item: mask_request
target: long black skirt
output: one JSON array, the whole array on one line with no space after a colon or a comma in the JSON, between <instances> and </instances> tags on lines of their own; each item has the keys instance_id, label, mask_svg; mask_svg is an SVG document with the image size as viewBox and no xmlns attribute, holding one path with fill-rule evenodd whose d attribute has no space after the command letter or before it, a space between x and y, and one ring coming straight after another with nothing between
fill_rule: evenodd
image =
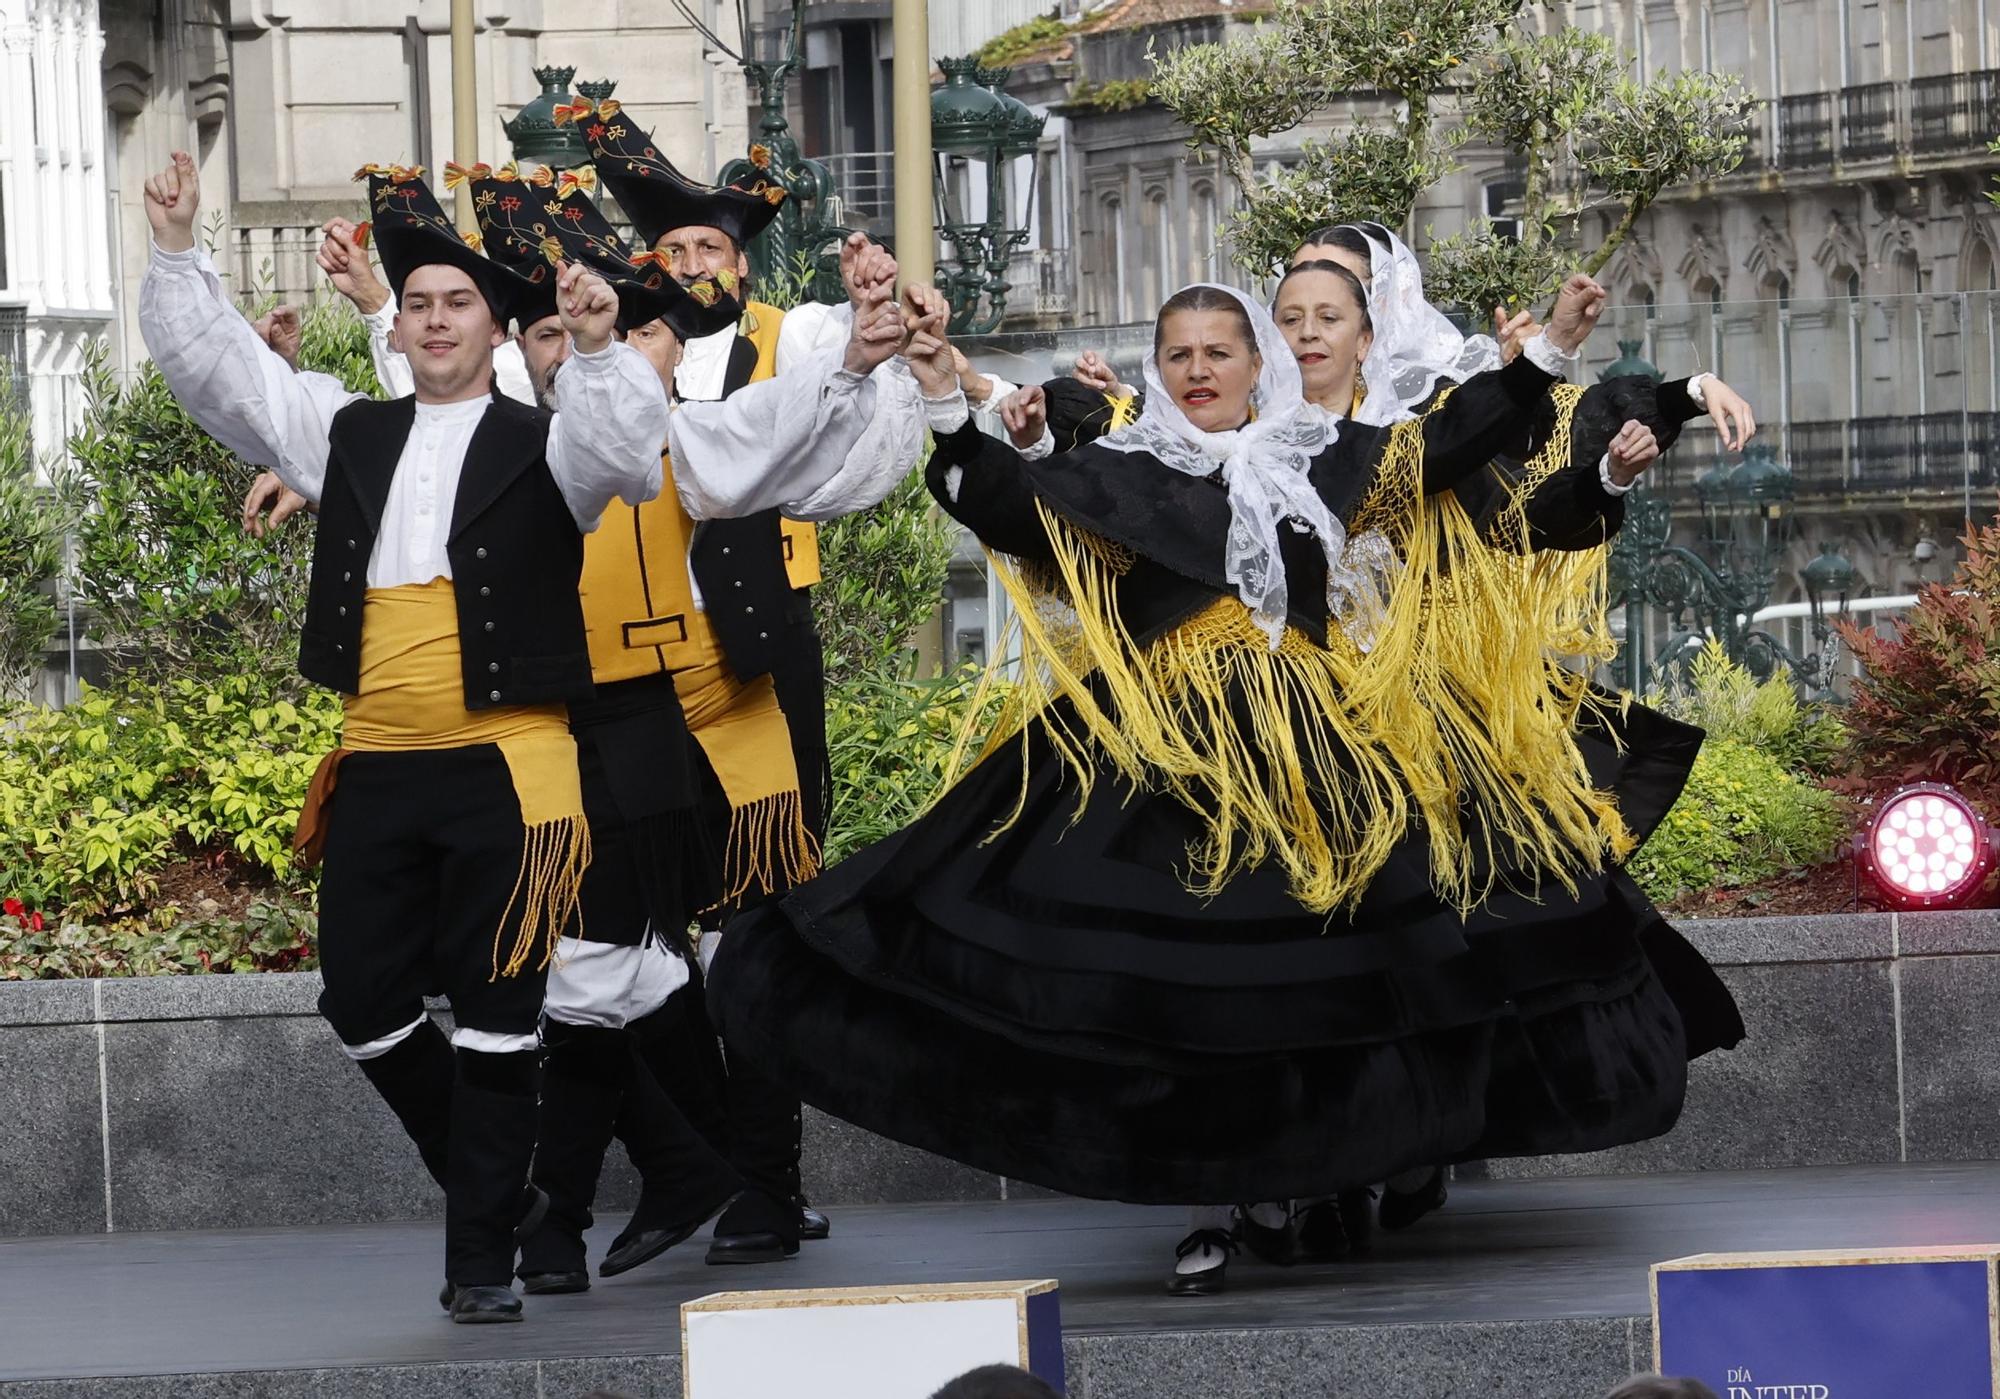
<instances>
[{"instance_id":1,"label":"long black skirt","mask_svg":"<svg viewBox=\"0 0 2000 1399\"><path fill-rule=\"evenodd\" d=\"M1025 792L1017 749L976 767L919 822L729 924L710 975L710 1007L727 1044L833 1116L976 1167L1076 1195L1156 1203L1222 1202L1307 1196L1378 1181L1410 1167L1477 1158L1598 1149L1658 1135L1678 1119L1690 1052L1734 1042L1742 1030L1725 987L1620 872L1493 897L1466 919L1438 901L1421 838L1405 840L1351 915L1314 916L1289 896L1281 871L1268 865L1243 873L1207 902L1186 890L1181 873L1200 823L1182 804L1103 774L1079 820L1067 769L1032 735ZM1636 707L1618 734L1586 733L1585 751L1638 830L1650 830L1678 794L1699 743L1698 732Z\"/></svg>"}]
</instances>

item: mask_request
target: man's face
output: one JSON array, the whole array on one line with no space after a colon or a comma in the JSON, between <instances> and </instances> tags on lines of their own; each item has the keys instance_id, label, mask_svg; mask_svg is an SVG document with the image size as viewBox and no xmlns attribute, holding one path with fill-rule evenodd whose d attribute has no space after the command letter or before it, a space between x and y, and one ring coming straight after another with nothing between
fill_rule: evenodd
<instances>
[{"instance_id":1,"label":"man's face","mask_svg":"<svg viewBox=\"0 0 2000 1399\"><path fill-rule=\"evenodd\" d=\"M543 407L552 410L555 406L553 385L557 369L568 359L572 348L570 336L563 327L559 316L550 314L519 330L517 338L538 400Z\"/></svg>"},{"instance_id":2,"label":"man's face","mask_svg":"<svg viewBox=\"0 0 2000 1399\"><path fill-rule=\"evenodd\" d=\"M684 287L726 271L733 271L740 279L748 276L747 259L733 239L717 227L694 225L671 230L658 241L655 250L670 257L672 274Z\"/></svg>"},{"instance_id":3,"label":"man's face","mask_svg":"<svg viewBox=\"0 0 2000 1399\"><path fill-rule=\"evenodd\" d=\"M626 343L641 354L655 369L669 394L673 391L675 371L682 358L682 342L664 319L657 319L632 329L626 336Z\"/></svg>"},{"instance_id":4,"label":"man's face","mask_svg":"<svg viewBox=\"0 0 2000 1399\"><path fill-rule=\"evenodd\" d=\"M408 358L419 402L456 402L490 391L492 351L505 340L505 333L471 275L460 267L439 263L417 267L407 277L392 330L392 345Z\"/></svg>"}]
</instances>

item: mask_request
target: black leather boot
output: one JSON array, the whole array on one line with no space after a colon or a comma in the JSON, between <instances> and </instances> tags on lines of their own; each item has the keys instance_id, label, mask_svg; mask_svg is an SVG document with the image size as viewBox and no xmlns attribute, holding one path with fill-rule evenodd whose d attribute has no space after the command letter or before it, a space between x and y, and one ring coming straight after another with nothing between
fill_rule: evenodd
<instances>
[{"instance_id":1,"label":"black leather boot","mask_svg":"<svg viewBox=\"0 0 2000 1399\"><path fill-rule=\"evenodd\" d=\"M714 1264L775 1262L798 1254L803 1216L797 1199L801 1141L802 1108L798 1100L737 1055L728 1064L727 1090L732 1138L732 1159L748 1187L719 1219L707 1261Z\"/></svg>"},{"instance_id":2,"label":"black leather boot","mask_svg":"<svg viewBox=\"0 0 2000 1399\"><path fill-rule=\"evenodd\" d=\"M532 1231L534 1216L546 1208L546 1198L528 1183L537 1123L537 1054L533 1051L492 1054L460 1050L452 1103L446 1220L446 1275L455 1288L450 1313L458 1323L520 1320L520 1302L511 1289L518 1232Z\"/></svg>"},{"instance_id":3,"label":"black leather boot","mask_svg":"<svg viewBox=\"0 0 2000 1399\"><path fill-rule=\"evenodd\" d=\"M538 1135L532 1178L551 1200L545 1220L523 1244L517 1273L529 1295L583 1292L590 1286L584 1235L593 1223L592 1204L615 1120L625 1098L633 1063L627 1031L569 1024L551 1020L544 1023L544 1049Z\"/></svg>"},{"instance_id":4,"label":"black leather boot","mask_svg":"<svg viewBox=\"0 0 2000 1399\"><path fill-rule=\"evenodd\" d=\"M631 1270L690 1237L727 1206L741 1188L742 1180L724 1156L692 1127L637 1054L636 1046L628 1048L630 1071L625 1101L626 1147L642 1181L641 1195L632 1217L600 1264L600 1276L609 1277Z\"/></svg>"},{"instance_id":5,"label":"black leather boot","mask_svg":"<svg viewBox=\"0 0 2000 1399\"><path fill-rule=\"evenodd\" d=\"M412 1034L383 1054L356 1063L394 1113L418 1149L427 1169L440 1188L445 1188L456 1061L450 1041L436 1023L426 1018Z\"/></svg>"}]
</instances>

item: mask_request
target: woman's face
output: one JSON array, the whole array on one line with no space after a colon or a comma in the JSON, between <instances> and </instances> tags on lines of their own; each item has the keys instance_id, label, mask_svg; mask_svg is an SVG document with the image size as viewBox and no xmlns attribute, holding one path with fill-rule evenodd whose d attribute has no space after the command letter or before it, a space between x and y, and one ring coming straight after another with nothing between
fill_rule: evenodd
<instances>
[{"instance_id":1,"label":"woman's face","mask_svg":"<svg viewBox=\"0 0 2000 1399\"><path fill-rule=\"evenodd\" d=\"M1246 337L1241 317L1224 310L1177 310L1161 321L1157 361L1163 385L1191 423L1205 432L1231 431L1244 425L1250 414L1250 399L1261 369L1261 361Z\"/></svg>"},{"instance_id":2,"label":"woman's face","mask_svg":"<svg viewBox=\"0 0 2000 1399\"><path fill-rule=\"evenodd\" d=\"M1369 258L1339 245L1330 243L1302 245L1293 255L1290 266L1312 261L1331 261L1353 272L1364 286L1369 286L1372 276L1372 269Z\"/></svg>"},{"instance_id":3,"label":"woman's face","mask_svg":"<svg viewBox=\"0 0 2000 1399\"><path fill-rule=\"evenodd\" d=\"M1306 398L1343 414L1350 410L1355 375L1372 342L1362 309L1348 281L1328 271L1311 271L1294 274L1285 282L1273 313L1300 367Z\"/></svg>"}]
</instances>

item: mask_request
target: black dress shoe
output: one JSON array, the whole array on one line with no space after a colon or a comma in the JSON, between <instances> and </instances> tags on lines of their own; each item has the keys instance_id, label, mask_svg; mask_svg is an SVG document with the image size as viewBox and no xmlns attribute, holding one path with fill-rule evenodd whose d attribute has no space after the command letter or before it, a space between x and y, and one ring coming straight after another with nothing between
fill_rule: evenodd
<instances>
[{"instance_id":1,"label":"black dress shoe","mask_svg":"<svg viewBox=\"0 0 2000 1399\"><path fill-rule=\"evenodd\" d=\"M1218 1294L1225 1289L1228 1259L1238 1248L1237 1240L1230 1232L1217 1229L1198 1229L1187 1236L1176 1246L1176 1262L1183 1260L1204 1247L1214 1249L1221 1254L1220 1260L1211 1266L1197 1271L1183 1272L1176 1269L1167 1280L1166 1291L1172 1296L1201 1296Z\"/></svg>"},{"instance_id":2,"label":"black dress shoe","mask_svg":"<svg viewBox=\"0 0 2000 1399\"><path fill-rule=\"evenodd\" d=\"M519 1322L523 1320L522 1302L511 1287L494 1285L461 1286L456 1289L450 1307L450 1319L456 1324L481 1324Z\"/></svg>"},{"instance_id":3,"label":"black dress shoe","mask_svg":"<svg viewBox=\"0 0 2000 1399\"><path fill-rule=\"evenodd\" d=\"M1364 1248L1368 1237L1372 1192L1363 1189L1340 1192L1337 1196L1314 1202L1299 1214L1298 1238L1302 1259L1315 1262L1339 1261Z\"/></svg>"},{"instance_id":4,"label":"black dress shoe","mask_svg":"<svg viewBox=\"0 0 2000 1399\"><path fill-rule=\"evenodd\" d=\"M706 1262L711 1265L757 1264L785 1261L798 1255L800 1246L798 1240L782 1238L777 1232L755 1231L746 1233L719 1235L712 1241L706 1255Z\"/></svg>"},{"instance_id":5,"label":"black dress shoe","mask_svg":"<svg viewBox=\"0 0 2000 1399\"><path fill-rule=\"evenodd\" d=\"M560 1295L587 1292L591 1286L588 1271L558 1271L519 1274L526 1295Z\"/></svg>"},{"instance_id":6,"label":"black dress shoe","mask_svg":"<svg viewBox=\"0 0 2000 1399\"><path fill-rule=\"evenodd\" d=\"M1448 1195L1444 1167L1437 1167L1423 1185L1414 1191L1405 1193L1385 1187L1378 1210L1378 1223L1383 1230L1392 1231L1406 1229L1444 1205Z\"/></svg>"},{"instance_id":7,"label":"black dress shoe","mask_svg":"<svg viewBox=\"0 0 2000 1399\"><path fill-rule=\"evenodd\" d=\"M1284 1225L1273 1227L1258 1223L1252 1216L1248 1206L1241 1206L1236 1212L1236 1237L1253 1256L1277 1266L1289 1267L1307 1259L1300 1240L1298 1215L1288 1213Z\"/></svg>"},{"instance_id":8,"label":"black dress shoe","mask_svg":"<svg viewBox=\"0 0 2000 1399\"><path fill-rule=\"evenodd\" d=\"M603 1278L614 1277L642 1265L689 1238L736 1201L737 1194L733 1193L693 1219L672 1225L622 1234L600 1263L599 1276Z\"/></svg>"},{"instance_id":9,"label":"black dress shoe","mask_svg":"<svg viewBox=\"0 0 2000 1399\"><path fill-rule=\"evenodd\" d=\"M804 1241L826 1240L830 1234L830 1220L824 1213L801 1201L800 1206L800 1238Z\"/></svg>"},{"instance_id":10,"label":"black dress shoe","mask_svg":"<svg viewBox=\"0 0 2000 1399\"><path fill-rule=\"evenodd\" d=\"M705 1260L712 1265L754 1264L784 1261L799 1253L798 1208L792 1200L752 1188L741 1193L717 1221L716 1232Z\"/></svg>"}]
</instances>

